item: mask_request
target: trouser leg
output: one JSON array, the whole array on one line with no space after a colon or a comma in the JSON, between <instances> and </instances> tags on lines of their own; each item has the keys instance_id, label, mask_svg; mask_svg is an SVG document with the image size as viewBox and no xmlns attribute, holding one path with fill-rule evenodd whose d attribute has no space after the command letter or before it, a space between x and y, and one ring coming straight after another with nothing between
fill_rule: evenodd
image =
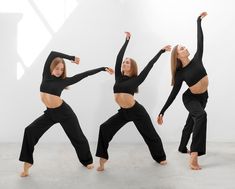
<instances>
[{"instance_id":1,"label":"trouser leg","mask_svg":"<svg viewBox=\"0 0 235 189\"><path fill-rule=\"evenodd\" d=\"M109 158L108 151L109 142L111 141L113 137L117 132L119 130L128 122L119 112L118 113L114 115L105 122L102 124L100 126L98 141L96 156L101 157L107 159Z\"/></svg>"},{"instance_id":2,"label":"trouser leg","mask_svg":"<svg viewBox=\"0 0 235 189\"><path fill-rule=\"evenodd\" d=\"M86 166L94 162L91 154L89 144L87 139L83 133L80 126L79 122L75 113L71 112L70 116L65 120L61 121L60 123L62 126L65 132L72 144L75 149L76 152L79 160L84 166Z\"/></svg>"},{"instance_id":3,"label":"trouser leg","mask_svg":"<svg viewBox=\"0 0 235 189\"><path fill-rule=\"evenodd\" d=\"M147 145L154 160L158 162L159 163L162 161L166 160L166 156L164 151L161 139L155 129L153 125L149 115L145 109L145 108L141 106L138 110L137 119L134 120L134 122L138 130L142 136Z\"/></svg>"},{"instance_id":4,"label":"trouser leg","mask_svg":"<svg viewBox=\"0 0 235 189\"><path fill-rule=\"evenodd\" d=\"M20 155L19 160L22 161L32 164L34 163L33 156L34 147L37 143L40 138L55 122L51 120L49 116L45 114L44 114L38 118L28 126L25 128L22 146Z\"/></svg>"}]
</instances>

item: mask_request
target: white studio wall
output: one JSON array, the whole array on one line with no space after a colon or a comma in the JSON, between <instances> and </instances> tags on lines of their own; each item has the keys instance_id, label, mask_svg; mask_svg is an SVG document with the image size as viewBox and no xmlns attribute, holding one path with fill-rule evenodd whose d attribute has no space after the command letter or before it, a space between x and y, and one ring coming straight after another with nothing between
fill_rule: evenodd
<instances>
[{"instance_id":1,"label":"white studio wall","mask_svg":"<svg viewBox=\"0 0 235 189\"><path fill-rule=\"evenodd\" d=\"M208 73L210 82L208 104L206 109L208 113L208 141L223 142L235 142L235 136L233 118L235 103L234 99L235 94L234 63L235 21L234 2L230 0L225 1L219 0L206 0L202 1L182 0L177 1L141 0L46 0L39 1L27 0L19 1L15 0L0 0L0 18L1 28L0 33L1 81L0 104L0 142L22 142L24 128L42 114L45 108L40 99L39 90L44 63L50 51L54 50L81 57L81 64L77 66L67 61L67 71L69 76L90 69L103 66L114 67L116 56L125 39L124 31L129 31L133 34L125 55L133 58L138 62L140 72L151 58L164 46L168 44L173 46L179 43L187 46L192 57L196 49L196 18L203 11L207 11L208 15L202 22L204 34L204 50L203 61ZM114 77L102 72L87 78L64 91L62 97L73 109L77 115L83 131L89 141L96 142L98 137L99 125L116 113L119 107L114 101L112 88L114 83ZM143 84L139 88L140 92L136 96L137 101L147 109L157 130L163 141L179 141L182 129L187 117L187 112L183 105L181 97L186 88L185 83L175 101L165 114L163 126L158 126L155 121L156 117L166 100L171 90L170 82L171 78L170 71L170 53L165 53L159 59ZM114 142L139 142L143 140L133 123L128 123L114 138ZM57 124L48 131L42 138L41 142L61 142L68 141L62 128Z\"/></svg>"}]
</instances>

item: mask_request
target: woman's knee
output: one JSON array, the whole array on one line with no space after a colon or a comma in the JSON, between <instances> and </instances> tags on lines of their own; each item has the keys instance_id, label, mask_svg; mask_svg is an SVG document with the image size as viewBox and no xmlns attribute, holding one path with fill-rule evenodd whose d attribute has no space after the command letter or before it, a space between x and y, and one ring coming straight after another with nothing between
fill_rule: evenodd
<instances>
[{"instance_id":1,"label":"woman's knee","mask_svg":"<svg viewBox=\"0 0 235 189\"><path fill-rule=\"evenodd\" d=\"M101 137L103 141L110 142L112 139L112 133L108 124L104 123L100 125L100 130L99 137Z\"/></svg>"},{"instance_id":2,"label":"woman's knee","mask_svg":"<svg viewBox=\"0 0 235 189\"><path fill-rule=\"evenodd\" d=\"M207 114L205 110L201 111L198 115L198 117L206 118L207 116Z\"/></svg>"},{"instance_id":3,"label":"woman's knee","mask_svg":"<svg viewBox=\"0 0 235 189\"><path fill-rule=\"evenodd\" d=\"M207 114L205 110L200 110L202 111L198 111L192 112L193 116L197 119L206 118L207 116Z\"/></svg>"}]
</instances>

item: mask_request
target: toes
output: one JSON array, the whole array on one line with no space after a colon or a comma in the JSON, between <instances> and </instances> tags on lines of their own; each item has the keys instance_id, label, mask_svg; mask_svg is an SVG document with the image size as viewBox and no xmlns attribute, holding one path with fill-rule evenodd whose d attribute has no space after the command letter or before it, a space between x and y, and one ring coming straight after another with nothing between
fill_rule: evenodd
<instances>
[{"instance_id":1,"label":"toes","mask_svg":"<svg viewBox=\"0 0 235 189\"><path fill-rule=\"evenodd\" d=\"M26 177L30 174L23 172L22 172L20 176L22 177Z\"/></svg>"},{"instance_id":2,"label":"toes","mask_svg":"<svg viewBox=\"0 0 235 189\"><path fill-rule=\"evenodd\" d=\"M97 171L104 171L104 168L103 167L99 167L98 166Z\"/></svg>"},{"instance_id":3,"label":"toes","mask_svg":"<svg viewBox=\"0 0 235 189\"><path fill-rule=\"evenodd\" d=\"M167 161L162 161L161 160L160 165L166 165L167 163Z\"/></svg>"},{"instance_id":4,"label":"toes","mask_svg":"<svg viewBox=\"0 0 235 189\"><path fill-rule=\"evenodd\" d=\"M92 165L87 165L87 169L93 169L95 167Z\"/></svg>"},{"instance_id":5,"label":"toes","mask_svg":"<svg viewBox=\"0 0 235 189\"><path fill-rule=\"evenodd\" d=\"M196 165L190 165L190 168L193 170L201 170L202 168L198 165L194 166Z\"/></svg>"}]
</instances>

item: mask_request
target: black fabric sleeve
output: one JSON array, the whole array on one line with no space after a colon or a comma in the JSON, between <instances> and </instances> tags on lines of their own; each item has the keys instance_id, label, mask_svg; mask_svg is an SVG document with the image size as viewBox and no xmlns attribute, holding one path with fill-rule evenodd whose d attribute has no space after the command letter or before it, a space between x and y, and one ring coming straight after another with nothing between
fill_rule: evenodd
<instances>
[{"instance_id":1,"label":"black fabric sleeve","mask_svg":"<svg viewBox=\"0 0 235 189\"><path fill-rule=\"evenodd\" d=\"M115 80L116 80L120 77L122 73L121 72L121 66L123 59L124 54L130 39L128 41L126 38L126 40L119 52L116 59L115 72Z\"/></svg>"},{"instance_id":2,"label":"black fabric sleeve","mask_svg":"<svg viewBox=\"0 0 235 189\"><path fill-rule=\"evenodd\" d=\"M196 57L200 59L202 59L203 53L203 33L201 25L201 20L200 15L197 20L197 50L195 56Z\"/></svg>"},{"instance_id":3,"label":"black fabric sleeve","mask_svg":"<svg viewBox=\"0 0 235 189\"><path fill-rule=\"evenodd\" d=\"M45 63L43 71L43 78L47 78L51 77L50 66L55 57L64 58L70 60L75 60L75 56L72 56L58 52L54 51L51 51L51 52L48 57Z\"/></svg>"},{"instance_id":4,"label":"black fabric sleeve","mask_svg":"<svg viewBox=\"0 0 235 189\"><path fill-rule=\"evenodd\" d=\"M175 83L169 96L165 104L159 114L160 116L160 114L164 115L165 112L172 103L176 97L180 90L182 85L183 80L181 79L180 75L176 74Z\"/></svg>"},{"instance_id":5,"label":"black fabric sleeve","mask_svg":"<svg viewBox=\"0 0 235 189\"><path fill-rule=\"evenodd\" d=\"M106 71L104 70L108 67L100 67L100 68L89 70L79 74L77 74L72 77L68 77L65 79L66 85L67 86L74 84L87 77L91 75L93 75L101 71Z\"/></svg>"},{"instance_id":6,"label":"black fabric sleeve","mask_svg":"<svg viewBox=\"0 0 235 189\"><path fill-rule=\"evenodd\" d=\"M165 51L164 49L161 49L150 61L146 66L136 78L134 78L135 81L136 82L132 84L136 87L137 87L145 80L148 74L157 60L158 60L162 53L166 52Z\"/></svg>"}]
</instances>

